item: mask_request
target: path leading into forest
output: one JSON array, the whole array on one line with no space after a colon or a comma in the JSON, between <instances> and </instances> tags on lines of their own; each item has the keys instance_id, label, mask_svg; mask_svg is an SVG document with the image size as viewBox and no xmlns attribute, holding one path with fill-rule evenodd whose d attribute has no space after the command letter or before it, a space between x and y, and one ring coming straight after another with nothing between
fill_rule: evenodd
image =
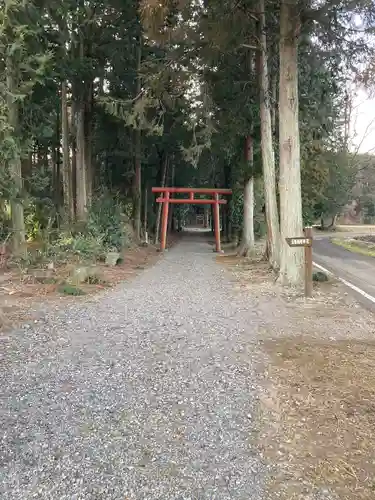
<instances>
[{"instance_id":1,"label":"path leading into forest","mask_svg":"<svg viewBox=\"0 0 375 500\"><path fill-rule=\"evenodd\" d=\"M256 500L263 498L264 469L254 448L253 436L257 398L256 367L256 332L261 320L255 306L235 293L229 276L215 261L211 248L197 236L190 239L184 239L153 267L146 270L131 282L86 303L79 303L32 326L7 335L2 340L0 381L2 396L0 420L0 497L9 500L62 500L229 499Z\"/></svg>"}]
</instances>

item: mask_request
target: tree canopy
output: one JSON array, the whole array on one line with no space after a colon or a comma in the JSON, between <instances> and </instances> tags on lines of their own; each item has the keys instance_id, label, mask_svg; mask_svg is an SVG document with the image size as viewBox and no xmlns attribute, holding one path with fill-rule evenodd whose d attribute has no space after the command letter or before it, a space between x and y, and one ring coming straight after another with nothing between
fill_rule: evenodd
<instances>
[{"instance_id":1,"label":"tree canopy","mask_svg":"<svg viewBox=\"0 0 375 500\"><path fill-rule=\"evenodd\" d=\"M295 254L286 255L277 235L292 230L285 225L286 220L313 222L323 216L333 216L347 203L358 176L347 142L347 87L354 77L370 87L373 82L371 45L374 14L372 2L324 1L314 8L310 2L209 1L100 0L6 0L0 12L0 49L2 70L0 80L0 134L1 138L0 213L3 241L12 241L13 254L26 258L28 240L48 238L53 247L63 234L99 241L107 248L124 245L124 219L132 224L136 241L141 241L146 233L158 235L158 211L150 190L153 185L232 187L235 196L222 215L227 238L241 232L247 252L253 243L251 233L266 234L274 268L281 267L289 282L298 281L298 273L287 271L298 265ZM292 183L303 207L290 200L283 183Z\"/></svg>"}]
</instances>

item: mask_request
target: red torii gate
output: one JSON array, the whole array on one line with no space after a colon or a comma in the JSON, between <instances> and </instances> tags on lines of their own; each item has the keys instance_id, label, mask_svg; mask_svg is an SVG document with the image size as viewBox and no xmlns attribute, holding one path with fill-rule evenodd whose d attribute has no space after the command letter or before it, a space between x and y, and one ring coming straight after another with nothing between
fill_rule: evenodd
<instances>
[{"instance_id":1,"label":"red torii gate","mask_svg":"<svg viewBox=\"0 0 375 500\"><path fill-rule=\"evenodd\" d=\"M169 205L170 203L175 204L190 204L213 205L214 211L214 225L216 248L216 252L221 252L220 233L220 216L219 205L227 203L227 200L220 199L218 195L232 195L232 189L200 188L186 188L164 187L152 187L152 193L161 193L164 195L157 198L156 201L163 204L162 220L161 233L160 250L164 251L166 247L166 243L168 222ZM189 198L174 198L170 195L175 193L184 194L189 194ZM195 198L195 194L205 195L212 194L212 199Z\"/></svg>"}]
</instances>

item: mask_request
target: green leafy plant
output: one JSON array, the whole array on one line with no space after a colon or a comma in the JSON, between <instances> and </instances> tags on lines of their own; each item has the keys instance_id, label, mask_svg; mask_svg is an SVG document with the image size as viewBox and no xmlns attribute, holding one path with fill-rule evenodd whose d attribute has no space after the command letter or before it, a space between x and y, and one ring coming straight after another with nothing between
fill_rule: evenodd
<instances>
[{"instance_id":1,"label":"green leafy plant","mask_svg":"<svg viewBox=\"0 0 375 500\"><path fill-rule=\"evenodd\" d=\"M119 198L111 196L105 191L94 199L89 214L86 229L88 235L100 242L103 248L120 250L129 244L129 235L126 229L124 211L124 207Z\"/></svg>"},{"instance_id":2,"label":"green leafy plant","mask_svg":"<svg viewBox=\"0 0 375 500\"><path fill-rule=\"evenodd\" d=\"M318 271L313 273L313 281L316 282L326 282L329 280L328 275L320 271Z\"/></svg>"},{"instance_id":3,"label":"green leafy plant","mask_svg":"<svg viewBox=\"0 0 375 500\"><path fill-rule=\"evenodd\" d=\"M89 275L85 281L85 283L92 285L106 285L108 284L106 280L103 279L99 276L95 274L91 274L93 275Z\"/></svg>"},{"instance_id":4,"label":"green leafy plant","mask_svg":"<svg viewBox=\"0 0 375 500\"><path fill-rule=\"evenodd\" d=\"M81 289L73 285L67 284L63 284L58 287L58 290L61 294L73 296L81 296L85 295L85 292Z\"/></svg>"}]
</instances>

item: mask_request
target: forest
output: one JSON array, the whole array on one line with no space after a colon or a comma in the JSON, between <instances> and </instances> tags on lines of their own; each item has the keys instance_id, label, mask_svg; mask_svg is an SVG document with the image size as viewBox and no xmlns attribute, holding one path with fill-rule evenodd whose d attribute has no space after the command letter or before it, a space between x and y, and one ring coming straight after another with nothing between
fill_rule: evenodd
<instances>
[{"instance_id":1,"label":"forest","mask_svg":"<svg viewBox=\"0 0 375 500\"><path fill-rule=\"evenodd\" d=\"M3 252L10 251L10 261L29 262L37 257L30 250L30 244L38 241L38 259L50 259L70 252L99 258L105 251L126 249L132 239L141 244L147 233L153 241L158 238L160 215L151 186L225 187L233 189L233 196L223 212L223 233L228 240L239 238L238 252L243 255L251 253L256 237L267 237L267 258L285 285L299 285L303 279L303 250L288 247L284 238L301 235L303 225L336 215L349 200L354 187L358 185L358 157L350 148L351 89L354 82L371 90L374 65L373 38L375 8L371 1L327 0L312 2L305 0L141 0L3 0L0 15L1 84L0 89L0 244ZM370 192L365 201L373 211L374 207ZM371 160L365 166L371 179Z\"/></svg>"}]
</instances>

